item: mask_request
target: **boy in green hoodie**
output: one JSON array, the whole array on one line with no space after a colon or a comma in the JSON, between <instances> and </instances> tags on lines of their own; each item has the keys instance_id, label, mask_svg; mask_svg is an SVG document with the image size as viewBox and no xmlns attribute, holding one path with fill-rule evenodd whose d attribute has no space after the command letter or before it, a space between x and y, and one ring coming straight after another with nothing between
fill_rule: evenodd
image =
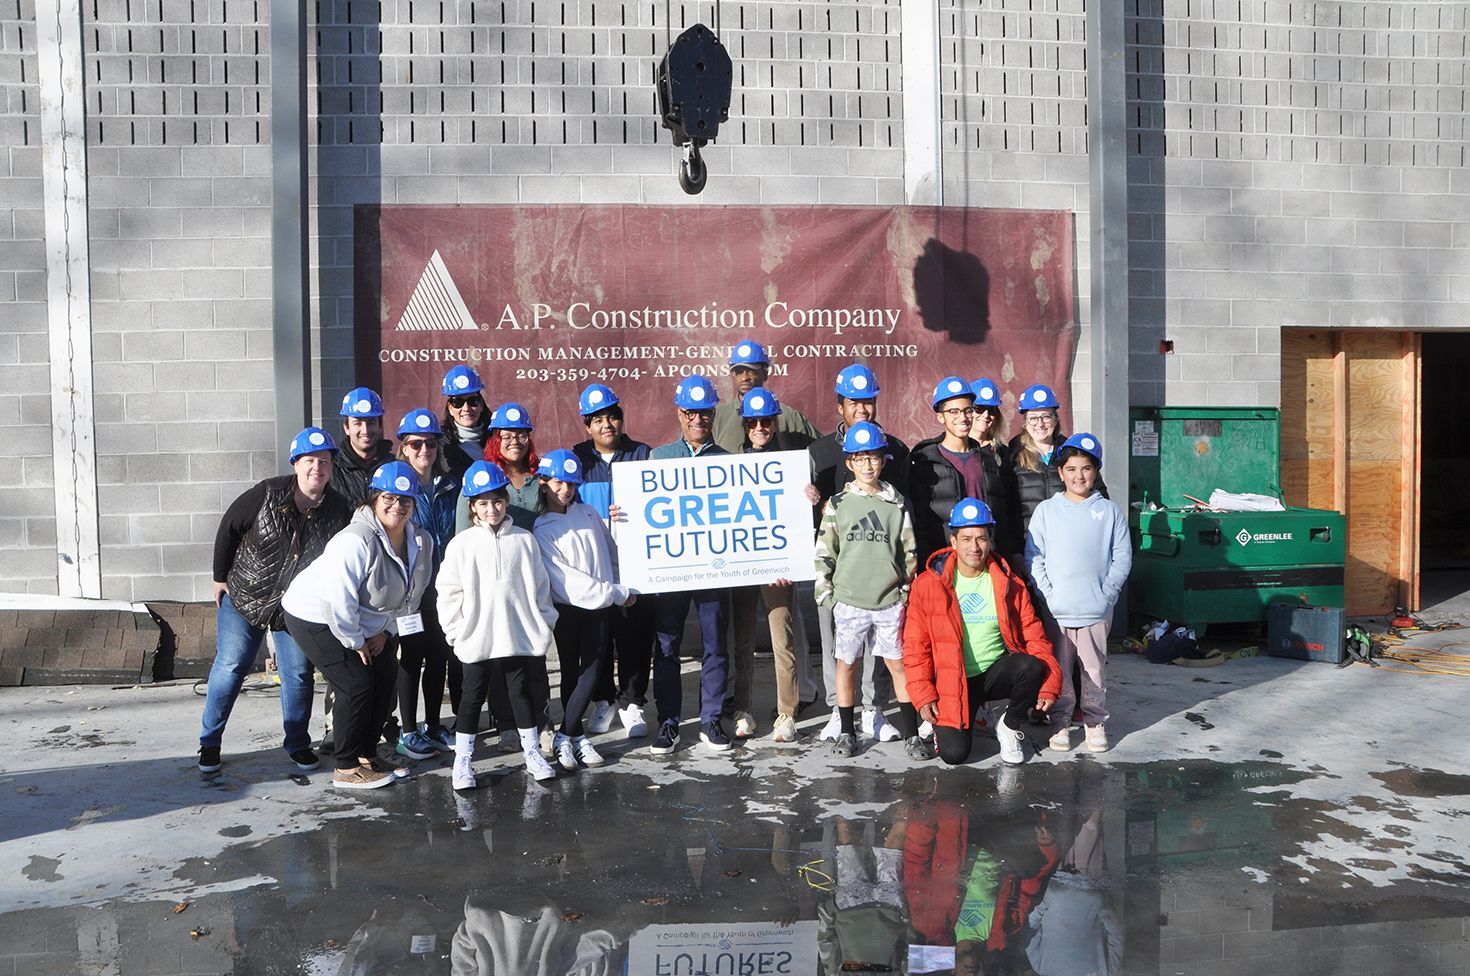
<instances>
[{"instance_id":1,"label":"boy in green hoodie","mask_svg":"<svg viewBox=\"0 0 1470 976\"><path fill-rule=\"evenodd\" d=\"M917 716L906 690L898 630L909 585L918 567L912 520L903 496L881 479L887 441L881 427L862 420L848 429L842 446L854 480L825 503L815 553L816 574L815 594L818 605L833 604L836 699L841 726L832 754L844 759L856 754L854 707L856 677L854 669L870 642L874 656L883 659L891 675L900 710L897 725L905 741L905 752L918 761L934 755L933 747L917 734Z\"/></svg>"}]
</instances>

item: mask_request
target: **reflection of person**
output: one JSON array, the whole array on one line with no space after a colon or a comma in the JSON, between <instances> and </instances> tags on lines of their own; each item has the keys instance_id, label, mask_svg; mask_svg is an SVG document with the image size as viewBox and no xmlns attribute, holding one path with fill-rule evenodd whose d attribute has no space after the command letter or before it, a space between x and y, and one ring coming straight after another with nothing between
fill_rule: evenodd
<instances>
[{"instance_id":1,"label":"reflection of person","mask_svg":"<svg viewBox=\"0 0 1470 976\"><path fill-rule=\"evenodd\" d=\"M839 422L835 431L814 441L808 449L819 506L842 490L854 477L847 463L843 443L848 429L859 420L879 424L877 395L880 391L876 376L867 366L854 362L837 373L834 385ZM879 742L898 739L898 732L884 720L883 713L889 694L887 672L870 653L864 653L861 677L862 734ZM836 706L836 663L833 651L832 606L828 604L818 607L818 616L826 705L832 712L819 738L835 741L840 732L840 716ZM887 441L884 478L901 495L908 495L909 450L900 439L884 432Z\"/></svg>"},{"instance_id":2,"label":"reflection of person","mask_svg":"<svg viewBox=\"0 0 1470 976\"><path fill-rule=\"evenodd\" d=\"M1097 437L1085 432L1071 435L1058 451L1059 468L1065 489L1037 506L1025 538L1028 572L1040 599L1039 607L1062 674L1061 692L1052 716L1055 730L1049 746L1058 752L1070 749L1070 724L1076 700L1072 680L1074 666L1081 664L1081 702L1087 749L1095 753L1108 749L1105 674L1108 637L1113 611L1131 570L1131 544L1127 519L1119 507L1095 491L1102 449Z\"/></svg>"},{"instance_id":3,"label":"reflection of person","mask_svg":"<svg viewBox=\"0 0 1470 976\"><path fill-rule=\"evenodd\" d=\"M419 605L430 579L434 544L429 534L411 525L417 478L412 468L398 460L381 465L370 482L370 495L345 528L331 539L321 556L293 581L281 601L288 630L334 692L333 742L334 786L366 790L389 785L395 774L377 759L376 746L380 732L392 708L396 674L395 647L400 629L420 624Z\"/></svg>"},{"instance_id":4,"label":"reflection of person","mask_svg":"<svg viewBox=\"0 0 1470 976\"><path fill-rule=\"evenodd\" d=\"M657 649L653 670L654 692L660 720L659 731L649 750L655 755L668 755L677 748L682 705L682 690L679 659L685 624L691 604L697 609L701 633L702 653L700 688L700 740L710 751L727 751L733 746L721 720L729 666L726 639L729 611L729 593L727 588L715 588L653 595ZM681 433L679 438L652 450L650 460L703 458L729 454L712 439L713 414L720 397L706 378L694 374L679 381L674 396Z\"/></svg>"},{"instance_id":5,"label":"reflection of person","mask_svg":"<svg viewBox=\"0 0 1470 976\"><path fill-rule=\"evenodd\" d=\"M1026 952L1032 966L1042 976L1071 976L1076 973L1115 976L1120 971L1125 941L1123 923L1109 903L1107 869L1103 846L1103 812L1100 807L1088 817L1051 881L1042 900L1030 918L1031 931Z\"/></svg>"},{"instance_id":6,"label":"reflection of person","mask_svg":"<svg viewBox=\"0 0 1470 976\"><path fill-rule=\"evenodd\" d=\"M851 963L866 964L875 971L902 972L906 957L908 920L903 871L904 822L900 821L890 828L880 846L864 842L862 826L838 817L834 824L836 844L833 859L826 864L833 881L832 894L818 904L818 951L823 976L832 976Z\"/></svg>"},{"instance_id":7,"label":"reflection of person","mask_svg":"<svg viewBox=\"0 0 1470 976\"><path fill-rule=\"evenodd\" d=\"M725 713L734 718L736 738L755 736L757 725L752 709L755 631L760 605L764 605L776 673L777 710L772 737L777 742L794 742L797 737L795 721L799 705L798 673L792 614L792 583L784 579L768 585L731 588L731 611L733 623L732 674ZM789 449L778 430L778 422L786 410L775 395L762 387L754 387L745 394L739 411L744 424L744 436L739 453L748 454ZM806 498L814 505L818 499L815 487L806 487Z\"/></svg>"},{"instance_id":8,"label":"reflection of person","mask_svg":"<svg viewBox=\"0 0 1470 976\"><path fill-rule=\"evenodd\" d=\"M563 712L562 728L554 738L553 750L563 769L602 765L604 760L586 738L584 718L610 646L608 642L609 622L614 606L624 606L637 600L618 581L616 553L608 526L591 507L575 500L582 480L582 464L572 451L557 449L542 457L538 470L546 511L538 517L533 532L541 550L557 614L554 634L561 667L560 695Z\"/></svg>"},{"instance_id":9,"label":"reflection of person","mask_svg":"<svg viewBox=\"0 0 1470 976\"><path fill-rule=\"evenodd\" d=\"M911 694L921 716L935 726L939 756L948 764L964 763L971 749L976 709L989 700L1008 699L1008 707L995 726L1002 761L1010 766L1025 763L1022 726L1031 708L1043 713L1051 709L1060 689L1060 672L1024 584L991 549L990 533L995 521L984 501L967 498L955 506L948 520L951 547L935 553L915 581L908 606L904 632L904 663Z\"/></svg>"},{"instance_id":10,"label":"reflection of person","mask_svg":"<svg viewBox=\"0 0 1470 976\"><path fill-rule=\"evenodd\" d=\"M454 789L474 788L475 779L471 763L480 710L489 694L509 698L498 710L511 712L528 771L537 780L553 779L555 772L540 751L537 721L545 713L547 684L545 656L554 645L553 628L557 619L546 570L534 535L508 521L507 475L490 461L475 461L465 473L463 493L468 498L473 525L452 539L439 572L438 609L445 636L463 666L463 685L455 729L455 761L452 779Z\"/></svg>"},{"instance_id":11,"label":"reflection of person","mask_svg":"<svg viewBox=\"0 0 1470 976\"><path fill-rule=\"evenodd\" d=\"M300 769L316 769L320 761L310 747L309 724L313 688L312 667L293 638L285 631L279 603L283 592L296 576L324 551L330 538L347 523L351 513L342 496L328 487L333 475L333 442L324 430L309 426L294 438L288 455L294 473L264 480L237 498L222 518L215 540L213 563L214 594L217 607L217 651L210 671L200 733L199 769L213 773L221 768L220 751L225 725L268 631L275 631L285 750Z\"/></svg>"},{"instance_id":12,"label":"reflection of person","mask_svg":"<svg viewBox=\"0 0 1470 976\"><path fill-rule=\"evenodd\" d=\"M452 976L615 976L623 971L623 950L613 933L568 921L560 908L546 905L533 915L513 914L478 904L474 896L466 900L465 919L454 934L450 951Z\"/></svg>"},{"instance_id":13,"label":"reflection of person","mask_svg":"<svg viewBox=\"0 0 1470 976\"><path fill-rule=\"evenodd\" d=\"M881 479L885 461L886 438L880 426L864 421L850 427L843 443L854 480L824 504L815 551L817 604L833 606L837 704L840 726L832 754L839 758L852 757L857 748L854 718L857 664L866 652L884 660L900 705L898 725L908 756L919 761L932 755L932 746L918 735L916 714L906 689L899 634L905 599L916 568L913 528L908 503L892 486Z\"/></svg>"},{"instance_id":14,"label":"reflection of person","mask_svg":"<svg viewBox=\"0 0 1470 976\"><path fill-rule=\"evenodd\" d=\"M612 610L610 620L612 651L605 659L586 726L590 735L608 732L615 713L631 739L647 736L647 724L643 709L647 702L654 647L653 601L646 600ZM623 410L619 398L610 387L593 383L584 388L579 397L579 411L589 438L572 448L583 467L584 481L578 491L579 500L592 508L602 519L609 519L614 501L612 493L612 463L649 459L649 446L626 435Z\"/></svg>"}]
</instances>

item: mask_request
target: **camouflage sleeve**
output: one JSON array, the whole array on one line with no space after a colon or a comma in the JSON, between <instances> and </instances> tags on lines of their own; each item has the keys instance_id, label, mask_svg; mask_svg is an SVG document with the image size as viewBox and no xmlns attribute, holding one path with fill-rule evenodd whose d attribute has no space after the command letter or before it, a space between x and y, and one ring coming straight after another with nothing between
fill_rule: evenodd
<instances>
[{"instance_id":1,"label":"camouflage sleeve","mask_svg":"<svg viewBox=\"0 0 1470 976\"><path fill-rule=\"evenodd\" d=\"M824 504L821 515L820 526L815 545L814 556L816 576L814 591L815 600L818 605L823 605L832 599L833 585L832 580L839 546L834 497Z\"/></svg>"}]
</instances>

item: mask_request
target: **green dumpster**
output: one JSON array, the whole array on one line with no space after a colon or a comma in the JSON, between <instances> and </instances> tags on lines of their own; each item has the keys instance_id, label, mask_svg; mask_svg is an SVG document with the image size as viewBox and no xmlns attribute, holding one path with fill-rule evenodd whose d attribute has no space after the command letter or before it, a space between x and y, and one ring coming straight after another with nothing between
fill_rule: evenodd
<instances>
[{"instance_id":1,"label":"green dumpster","mask_svg":"<svg viewBox=\"0 0 1470 976\"><path fill-rule=\"evenodd\" d=\"M1279 470L1279 411L1273 408L1137 407L1130 410L1130 524L1135 553L1128 594L1131 613L1201 628L1212 623L1265 621L1268 604L1282 601L1327 607L1343 607L1346 545L1345 518L1338 512L1292 507L1280 512L1218 512L1197 510L1188 496L1205 501L1214 489L1281 497Z\"/></svg>"}]
</instances>

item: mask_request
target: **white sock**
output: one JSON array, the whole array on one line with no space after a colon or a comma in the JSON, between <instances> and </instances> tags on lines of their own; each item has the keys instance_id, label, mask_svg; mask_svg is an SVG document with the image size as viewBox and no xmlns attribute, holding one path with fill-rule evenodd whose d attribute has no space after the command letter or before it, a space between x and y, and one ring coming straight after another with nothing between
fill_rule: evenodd
<instances>
[{"instance_id":1,"label":"white sock","mask_svg":"<svg viewBox=\"0 0 1470 976\"><path fill-rule=\"evenodd\" d=\"M571 737L571 741L574 747L580 747L585 742L586 738L585 734Z\"/></svg>"},{"instance_id":2,"label":"white sock","mask_svg":"<svg viewBox=\"0 0 1470 976\"><path fill-rule=\"evenodd\" d=\"M456 757L462 757L466 759L472 759L475 742L475 735L466 733L456 733L455 738L455 749Z\"/></svg>"},{"instance_id":3,"label":"white sock","mask_svg":"<svg viewBox=\"0 0 1470 976\"><path fill-rule=\"evenodd\" d=\"M518 729L523 751L539 751L540 747L539 731L535 727L529 728Z\"/></svg>"}]
</instances>

